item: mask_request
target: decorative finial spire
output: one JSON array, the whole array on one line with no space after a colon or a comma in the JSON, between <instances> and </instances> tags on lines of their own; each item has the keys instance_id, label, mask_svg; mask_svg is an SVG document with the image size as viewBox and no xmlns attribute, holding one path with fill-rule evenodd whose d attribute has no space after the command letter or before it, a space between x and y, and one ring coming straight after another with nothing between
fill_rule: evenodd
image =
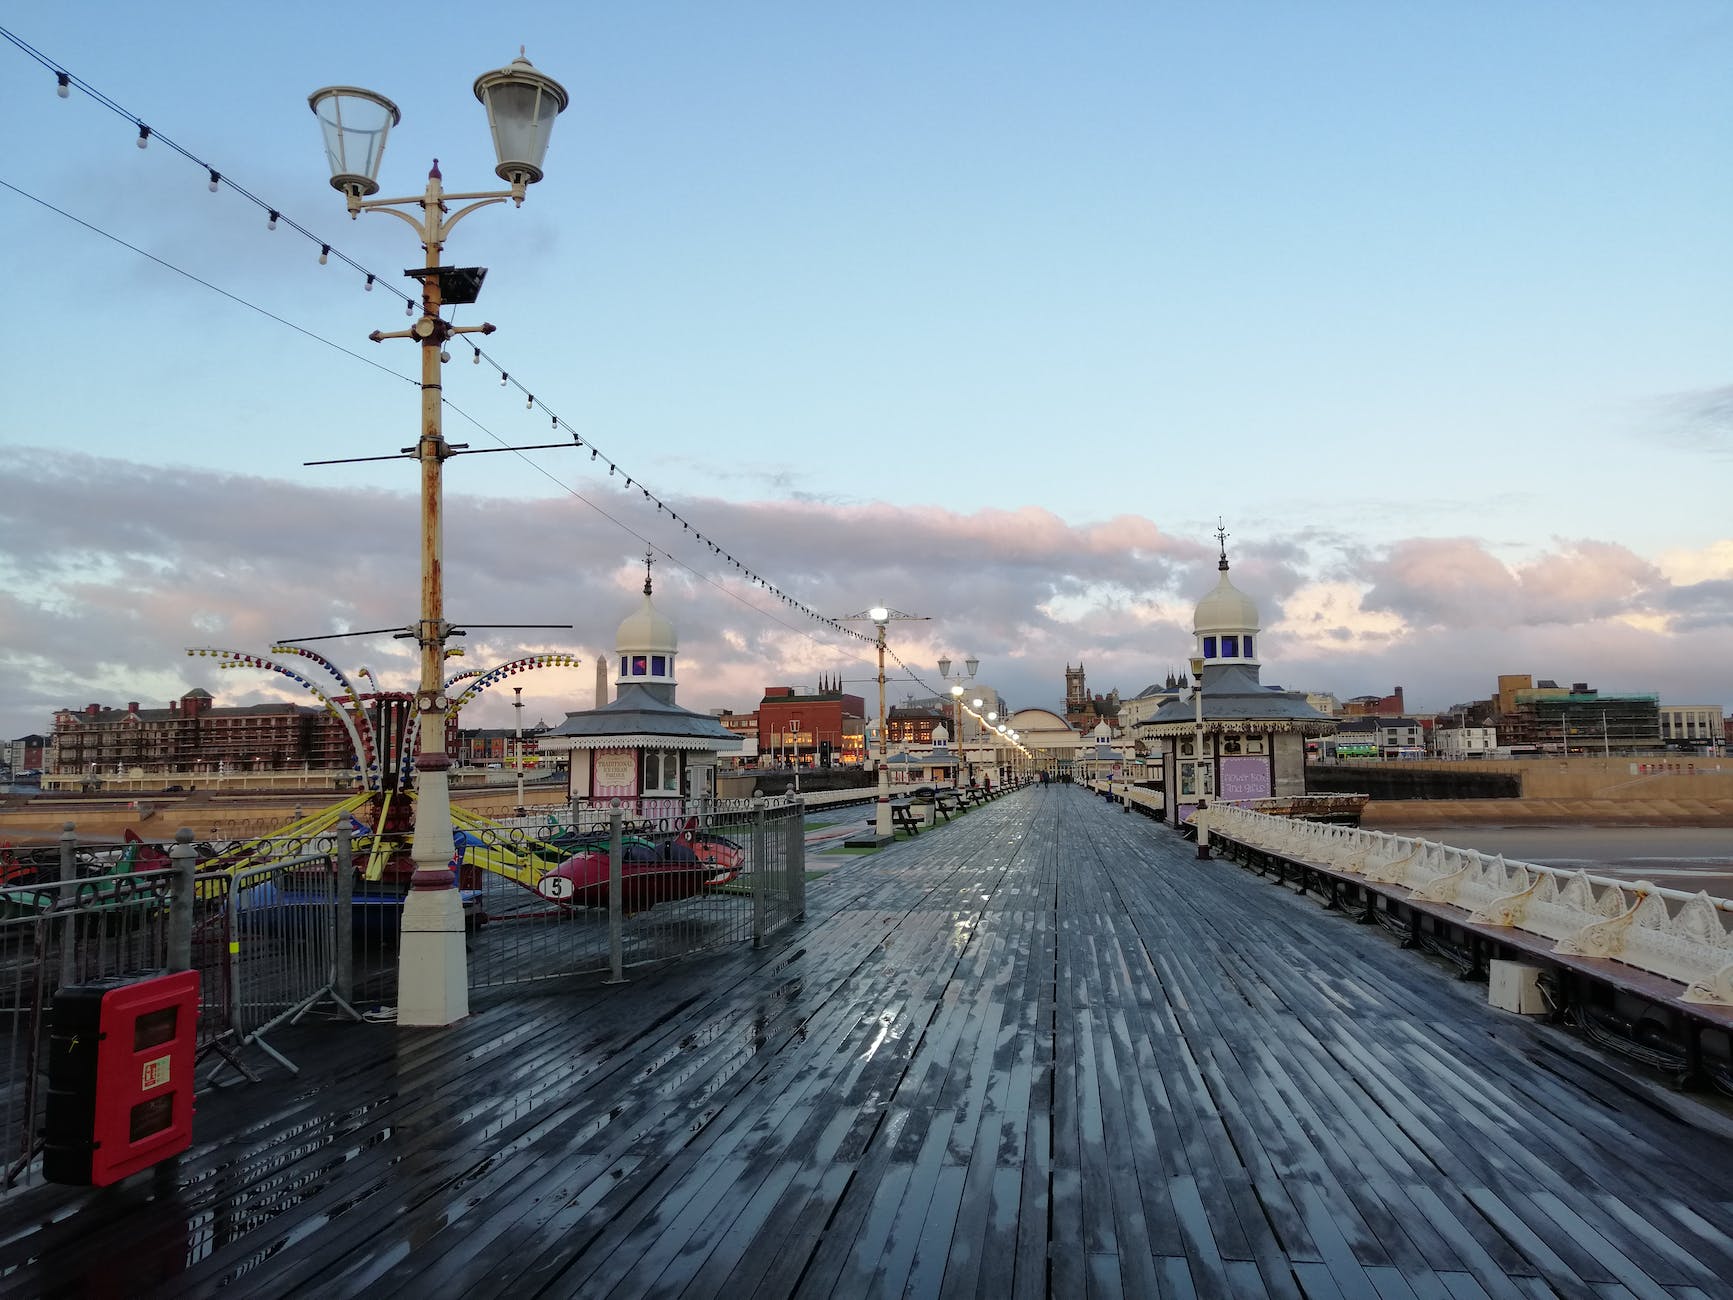
<instances>
[{"instance_id":1,"label":"decorative finial spire","mask_svg":"<svg viewBox=\"0 0 1733 1300\"><path fill-rule=\"evenodd\" d=\"M653 552L647 551L645 556L646 570L646 575L643 588L643 594L647 597L652 594L652 580L651 573L653 562Z\"/></svg>"},{"instance_id":2,"label":"decorative finial spire","mask_svg":"<svg viewBox=\"0 0 1733 1300\"><path fill-rule=\"evenodd\" d=\"M429 178L437 180L442 179L442 175L439 166L437 157L434 157L432 165L429 174Z\"/></svg>"},{"instance_id":3,"label":"decorative finial spire","mask_svg":"<svg viewBox=\"0 0 1733 1300\"><path fill-rule=\"evenodd\" d=\"M1218 569L1223 572L1228 571L1229 567L1225 545L1226 539L1230 534L1226 531L1223 520L1218 516L1218 526L1216 533L1220 549L1220 556L1218 564Z\"/></svg>"}]
</instances>

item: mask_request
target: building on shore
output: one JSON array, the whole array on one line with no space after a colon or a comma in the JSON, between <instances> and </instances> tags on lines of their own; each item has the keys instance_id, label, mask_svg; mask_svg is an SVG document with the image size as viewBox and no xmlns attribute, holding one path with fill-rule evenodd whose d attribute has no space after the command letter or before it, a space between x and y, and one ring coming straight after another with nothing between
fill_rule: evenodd
<instances>
[{"instance_id":1,"label":"building on shore","mask_svg":"<svg viewBox=\"0 0 1733 1300\"><path fill-rule=\"evenodd\" d=\"M953 727L952 714L936 705L905 704L891 707L886 718L889 744L894 748L900 745L930 746L943 741L935 741L935 729L944 737L948 737Z\"/></svg>"},{"instance_id":2,"label":"building on shore","mask_svg":"<svg viewBox=\"0 0 1733 1300\"><path fill-rule=\"evenodd\" d=\"M340 722L321 708L279 703L218 707L209 692L194 687L164 709L142 708L136 700L119 709L90 704L82 709L58 709L53 721L51 773L74 778L123 773L137 769L182 773L264 771L296 768L347 769L353 765L353 751Z\"/></svg>"},{"instance_id":3,"label":"building on shore","mask_svg":"<svg viewBox=\"0 0 1733 1300\"><path fill-rule=\"evenodd\" d=\"M33 733L0 744L0 766L11 774L40 773L47 763L52 753L52 741L48 735Z\"/></svg>"},{"instance_id":4,"label":"building on shore","mask_svg":"<svg viewBox=\"0 0 1733 1300\"><path fill-rule=\"evenodd\" d=\"M1340 703L1340 715L1344 717L1366 716L1377 717L1399 717L1405 715L1404 688L1398 684L1388 696L1366 695L1354 697Z\"/></svg>"},{"instance_id":5,"label":"building on shore","mask_svg":"<svg viewBox=\"0 0 1733 1300\"><path fill-rule=\"evenodd\" d=\"M1008 725L1019 734L1021 744L1029 751L1028 770L1054 778L1074 775L1084 754L1087 737L1070 725L1064 717L1050 710L1026 707L1011 715Z\"/></svg>"},{"instance_id":6,"label":"building on shore","mask_svg":"<svg viewBox=\"0 0 1733 1300\"><path fill-rule=\"evenodd\" d=\"M1493 757L1498 748L1498 734L1496 727L1459 725L1435 727L1433 733L1435 751L1439 757L1464 759Z\"/></svg>"},{"instance_id":7,"label":"building on shore","mask_svg":"<svg viewBox=\"0 0 1733 1300\"><path fill-rule=\"evenodd\" d=\"M1084 667L1081 662L1074 668L1067 664L1065 670L1065 722L1079 733L1092 733L1097 725L1105 721L1116 733L1120 728L1119 716L1121 701L1117 687L1105 695L1090 695L1087 687Z\"/></svg>"},{"instance_id":8,"label":"building on shore","mask_svg":"<svg viewBox=\"0 0 1733 1300\"><path fill-rule=\"evenodd\" d=\"M760 765L772 762L787 767L824 767L861 764L865 755L865 698L842 691L840 680L821 680L816 690L808 692L789 686L766 687L757 710Z\"/></svg>"},{"instance_id":9,"label":"building on shore","mask_svg":"<svg viewBox=\"0 0 1733 1300\"><path fill-rule=\"evenodd\" d=\"M1666 748L1685 752L1720 754L1725 750L1725 720L1722 706L1692 705L1659 705L1660 738Z\"/></svg>"},{"instance_id":10,"label":"building on shore","mask_svg":"<svg viewBox=\"0 0 1733 1300\"><path fill-rule=\"evenodd\" d=\"M514 766L521 760L523 768L541 767L540 738L547 728L544 723L524 729L520 738L516 728L460 728L457 733L456 746L450 755L458 767Z\"/></svg>"},{"instance_id":11,"label":"building on shore","mask_svg":"<svg viewBox=\"0 0 1733 1300\"><path fill-rule=\"evenodd\" d=\"M1217 586L1200 601L1194 611L1194 658L1201 661L1201 708L1196 691L1166 703L1146 724L1146 732L1161 745L1165 812L1174 825L1190 816L1200 802L1219 798L1237 800L1305 794L1306 740L1331 735L1338 724L1308 704L1304 693L1261 684L1257 648L1262 636L1256 604L1231 583L1223 536Z\"/></svg>"},{"instance_id":12,"label":"building on shore","mask_svg":"<svg viewBox=\"0 0 1733 1300\"><path fill-rule=\"evenodd\" d=\"M1660 708L1656 694L1605 694L1581 681L1567 688L1548 678L1536 682L1529 674L1507 674L1498 676L1496 725L1503 745L1516 753L1601 754L1648 752L1662 748Z\"/></svg>"}]
</instances>

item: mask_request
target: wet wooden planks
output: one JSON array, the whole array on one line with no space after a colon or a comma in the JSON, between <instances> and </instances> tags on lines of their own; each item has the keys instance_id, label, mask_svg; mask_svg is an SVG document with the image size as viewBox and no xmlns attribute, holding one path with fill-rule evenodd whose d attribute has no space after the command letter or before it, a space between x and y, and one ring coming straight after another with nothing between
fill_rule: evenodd
<instances>
[{"instance_id":1,"label":"wet wooden planks","mask_svg":"<svg viewBox=\"0 0 1733 1300\"><path fill-rule=\"evenodd\" d=\"M435 1034L368 1026L303 1031L304 1079L220 1092L201 1107L201 1145L159 1193L147 1184L84 1198L49 1189L7 1201L0 1286L19 1293L156 1287L179 1294L406 1294L457 1288L477 1294L1426 1297L1726 1294L1733 1267L1733 1167L1726 1142L1683 1123L1579 1054L1563 1054L1391 939L1222 863L1199 863L1169 831L1069 787L1023 791L830 875L808 891L809 921L766 948L644 973L622 989L586 984L487 999L467 1024Z\"/></svg>"}]
</instances>

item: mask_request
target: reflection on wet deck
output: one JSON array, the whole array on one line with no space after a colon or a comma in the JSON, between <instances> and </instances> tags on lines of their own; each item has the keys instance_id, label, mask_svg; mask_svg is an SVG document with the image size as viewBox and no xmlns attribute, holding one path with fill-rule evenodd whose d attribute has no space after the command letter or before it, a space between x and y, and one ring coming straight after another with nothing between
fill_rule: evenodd
<instances>
[{"instance_id":1,"label":"reflection on wet deck","mask_svg":"<svg viewBox=\"0 0 1733 1300\"><path fill-rule=\"evenodd\" d=\"M201 1103L197 1146L172 1179L89 1196L41 1188L5 1202L0 1287L7 1293L437 1294L1363 1296L1720 1296L1733 1276L1733 1144L1688 1125L1614 1070L1499 1012L1425 959L1225 864L1200 864L1167 830L1071 788L1043 787L1005 798L918 839L835 870L808 892L809 920L769 946L639 973L623 988L588 981L487 994L468 1023L441 1033L374 1025L305 1027L295 1045L303 1076L217 1091Z\"/></svg>"}]
</instances>

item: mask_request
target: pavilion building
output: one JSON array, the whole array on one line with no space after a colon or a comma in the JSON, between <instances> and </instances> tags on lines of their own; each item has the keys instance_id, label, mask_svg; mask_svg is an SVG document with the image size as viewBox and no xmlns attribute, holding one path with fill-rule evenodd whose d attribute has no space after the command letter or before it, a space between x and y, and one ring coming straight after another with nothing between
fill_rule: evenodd
<instances>
[{"instance_id":1,"label":"pavilion building","mask_svg":"<svg viewBox=\"0 0 1733 1300\"><path fill-rule=\"evenodd\" d=\"M1337 722L1308 704L1304 693L1262 684L1257 650L1261 635L1259 612L1254 602L1231 583L1223 533L1217 586L1194 607L1194 666L1201 664L1201 713L1197 688L1162 705L1149 719L1144 733L1160 745L1166 818L1174 825L1190 817L1201 800L1242 800L1303 795L1306 791L1306 739L1333 733Z\"/></svg>"},{"instance_id":2,"label":"pavilion building","mask_svg":"<svg viewBox=\"0 0 1733 1300\"><path fill-rule=\"evenodd\" d=\"M638 817L675 816L688 799L713 795L717 754L739 749L741 739L712 716L682 708L675 701L678 637L673 623L652 605L652 582L647 571L641 607L620 624L616 637L617 679L614 699L591 709L567 713L563 722L540 737L543 753L569 751L569 789L574 802L605 802L616 798Z\"/></svg>"}]
</instances>

